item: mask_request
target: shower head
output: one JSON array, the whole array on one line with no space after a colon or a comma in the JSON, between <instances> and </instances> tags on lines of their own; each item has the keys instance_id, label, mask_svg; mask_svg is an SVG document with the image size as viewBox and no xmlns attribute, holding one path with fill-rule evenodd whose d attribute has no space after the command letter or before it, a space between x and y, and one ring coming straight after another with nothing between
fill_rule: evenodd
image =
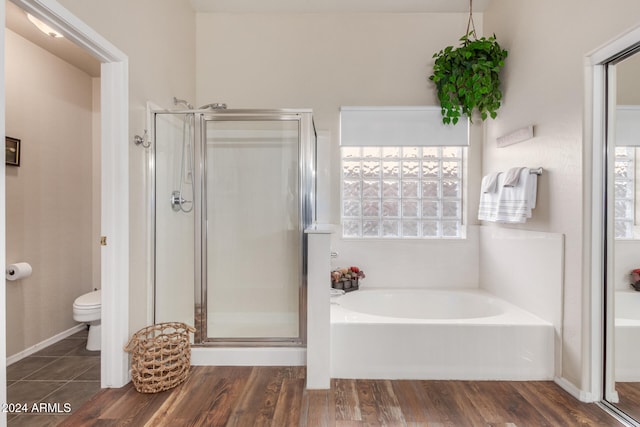
<instances>
[{"instance_id":1,"label":"shower head","mask_svg":"<svg viewBox=\"0 0 640 427\"><path fill-rule=\"evenodd\" d=\"M193 106L188 102L186 100L178 99L175 96L173 99L174 105L178 106L179 105L183 105L188 109L193 109Z\"/></svg>"},{"instance_id":2,"label":"shower head","mask_svg":"<svg viewBox=\"0 0 640 427\"><path fill-rule=\"evenodd\" d=\"M212 103L201 106L199 109L226 109L227 107L228 106L224 103Z\"/></svg>"}]
</instances>

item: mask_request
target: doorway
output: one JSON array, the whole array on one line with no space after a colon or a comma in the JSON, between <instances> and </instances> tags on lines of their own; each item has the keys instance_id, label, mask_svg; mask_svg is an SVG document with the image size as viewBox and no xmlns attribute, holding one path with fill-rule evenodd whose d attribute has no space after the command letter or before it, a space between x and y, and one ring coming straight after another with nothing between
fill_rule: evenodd
<instances>
[{"instance_id":1,"label":"doorway","mask_svg":"<svg viewBox=\"0 0 640 427\"><path fill-rule=\"evenodd\" d=\"M622 136L628 132L620 127L620 120L633 110L633 105L621 105L620 102L635 104L640 104L640 88L618 87L617 73L633 66L640 51L640 27L626 33L589 55L586 79L593 84L588 93L593 106L592 114L586 118L592 142L592 151L586 150L591 162L591 228L589 232L592 244L590 258L591 272L591 351L592 357L591 376L594 399L613 415L630 425L640 425L640 413L632 395L640 382L640 369L633 363L626 363L629 346L634 344L628 335L633 333L633 319L624 319L625 306L633 305L638 296L630 286L631 274L636 262L633 249L637 239L636 224L636 152L635 143L624 142ZM638 92L636 101L631 97L624 101L634 90ZM637 303L640 310L640 298Z\"/></svg>"},{"instance_id":2,"label":"doorway","mask_svg":"<svg viewBox=\"0 0 640 427\"><path fill-rule=\"evenodd\" d=\"M129 243L128 198L119 196L128 194L128 88L127 57L120 51L55 1L47 0L14 0L16 5L58 30L101 62L101 91L102 95L101 112L101 168L102 172L101 195L101 223L102 235L109 237L107 245L101 248L102 319L103 330L102 343L101 387L120 387L128 382L128 356L122 349L128 338L128 282ZM3 316L0 322L0 357L6 367L6 321ZM6 210L4 177L5 172L3 162L0 187L0 212L4 218ZM0 256L6 264L6 233L4 221L0 223ZM3 84L0 96L0 128L5 134L5 89ZM4 369L0 383L0 400L6 401L6 371ZM2 281L0 293L0 304L5 304L6 286ZM5 42L4 26L0 31L0 44ZM3 2L1 17L5 18L6 2ZM0 70L0 75L4 82L4 61Z\"/></svg>"}]
</instances>

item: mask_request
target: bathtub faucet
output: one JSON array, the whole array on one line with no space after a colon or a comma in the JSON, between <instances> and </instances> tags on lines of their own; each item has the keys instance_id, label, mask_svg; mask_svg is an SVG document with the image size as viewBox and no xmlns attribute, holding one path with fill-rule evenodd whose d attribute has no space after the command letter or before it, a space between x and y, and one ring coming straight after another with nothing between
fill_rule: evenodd
<instances>
[{"instance_id":1,"label":"bathtub faucet","mask_svg":"<svg viewBox=\"0 0 640 427\"><path fill-rule=\"evenodd\" d=\"M340 289L338 289L330 288L330 296L333 297L341 296L345 294L345 291Z\"/></svg>"}]
</instances>

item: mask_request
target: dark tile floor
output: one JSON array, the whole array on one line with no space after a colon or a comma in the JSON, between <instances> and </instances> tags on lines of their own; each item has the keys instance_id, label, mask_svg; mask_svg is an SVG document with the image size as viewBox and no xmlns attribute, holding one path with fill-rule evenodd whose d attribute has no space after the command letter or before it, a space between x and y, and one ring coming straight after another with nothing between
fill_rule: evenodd
<instances>
[{"instance_id":1,"label":"dark tile floor","mask_svg":"<svg viewBox=\"0 0 640 427\"><path fill-rule=\"evenodd\" d=\"M7 402L20 412L8 413L8 426L54 426L61 422L72 412L81 406L100 390L100 352L86 350L87 331L81 331L7 367Z\"/></svg>"}]
</instances>

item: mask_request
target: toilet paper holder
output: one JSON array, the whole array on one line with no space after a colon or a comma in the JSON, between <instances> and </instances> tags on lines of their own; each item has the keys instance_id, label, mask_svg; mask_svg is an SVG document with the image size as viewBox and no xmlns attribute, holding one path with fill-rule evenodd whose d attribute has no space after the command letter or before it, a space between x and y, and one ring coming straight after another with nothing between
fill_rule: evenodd
<instances>
[{"instance_id":1,"label":"toilet paper holder","mask_svg":"<svg viewBox=\"0 0 640 427\"><path fill-rule=\"evenodd\" d=\"M19 263L11 264L7 265L5 272L6 272L6 279L12 281L28 277L32 274L32 268L30 264L26 262L21 262Z\"/></svg>"}]
</instances>

